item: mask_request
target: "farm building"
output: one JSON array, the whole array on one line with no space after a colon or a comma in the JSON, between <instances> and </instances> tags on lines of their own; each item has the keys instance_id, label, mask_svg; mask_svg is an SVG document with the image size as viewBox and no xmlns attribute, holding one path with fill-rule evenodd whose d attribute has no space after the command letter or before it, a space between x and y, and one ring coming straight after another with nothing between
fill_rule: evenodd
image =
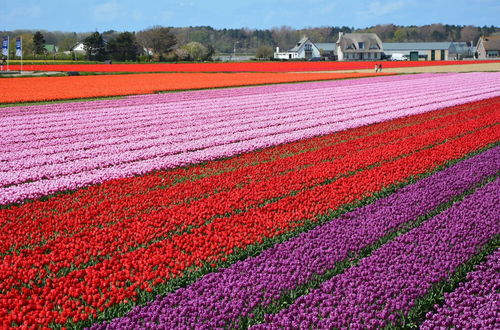
<instances>
[{"instance_id":1,"label":"farm building","mask_svg":"<svg viewBox=\"0 0 500 330\"><path fill-rule=\"evenodd\" d=\"M320 52L316 45L312 42L307 37L303 37L293 48L289 50L284 52L280 52L278 46L274 55L274 59L283 59L287 60L298 59L303 59L320 58Z\"/></svg>"},{"instance_id":2,"label":"farm building","mask_svg":"<svg viewBox=\"0 0 500 330\"><path fill-rule=\"evenodd\" d=\"M80 53L86 53L83 43L84 42L79 42L74 46L72 47L71 52Z\"/></svg>"},{"instance_id":3,"label":"farm building","mask_svg":"<svg viewBox=\"0 0 500 330\"><path fill-rule=\"evenodd\" d=\"M316 47L320 50L321 57L325 58L329 60L336 60L337 58L336 47L336 43L315 43Z\"/></svg>"},{"instance_id":4,"label":"farm building","mask_svg":"<svg viewBox=\"0 0 500 330\"><path fill-rule=\"evenodd\" d=\"M473 54L472 47L465 42L404 42L400 43L384 43L384 53L388 56L396 54L404 55L409 59L414 61L421 60L427 60L436 61L454 59L461 59L465 57L472 57Z\"/></svg>"},{"instance_id":5,"label":"farm building","mask_svg":"<svg viewBox=\"0 0 500 330\"><path fill-rule=\"evenodd\" d=\"M376 33L346 33L340 32L336 47L338 59L340 61L354 61L358 60L362 61L369 60L378 60L382 58L383 48L382 42Z\"/></svg>"},{"instance_id":6,"label":"farm building","mask_svg":"<svg viewBox=\"0 0 500 330\"><path fill-rule=\"evenodd\" d=\"M477 56L479 59L496 58L500 58L500 35L495 36L490 36L486 37L482 36L479 40L477 47Z\"/></svg>"}]
</instances>

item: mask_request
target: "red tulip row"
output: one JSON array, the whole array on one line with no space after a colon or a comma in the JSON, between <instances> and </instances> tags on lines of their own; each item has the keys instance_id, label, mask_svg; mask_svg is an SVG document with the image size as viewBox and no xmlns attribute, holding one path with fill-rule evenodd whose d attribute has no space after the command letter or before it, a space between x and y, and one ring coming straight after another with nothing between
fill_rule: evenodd
<instances>
[{"instance_id":1,"label":"red tulip row","mask_svg":"<svg viewBox=\"0 0 500 330\"><path fill-rule=\"evenodd\" d=\"M79 191L73 195L50 199L49 201L26 204L22 207L8 210L0 210L0 216L6 220L0 238L0 254L15 250L25 246L35 246L47 241L51 241L61 236L68 237L86 230L92 230L97 226L108 226L126 219L141 217L146 213L154 213L166 208L192 201L209 197L220 192L228 192L236 186L242 187L251 183L270 179L276 175L276 171L285 173L301 167L313 165L333 157L343 157L352 152L399 140L417 132L425 132L425 129L434 129L443 116L447 116L443 125L448 125L480 113L485 114L487 109L491 110L494 104L500 103L500 97L490 101L478 102L472 105L449 108L430 115L428 114L397 120L390 124L385 123L283 146L238 157L220 162L214 162L202 167L198 166L134 178L115 180L103 185ZM457 116L453 114L464 112L467 113ZM324 158L318 158L319 152Z\"/></svg>"},{"instance_id":2,"label":"red tulip row","mask_svg":"<svg viewBox=\"0 0 500 330\"><path fill-rule=\"evenodd\" d=\"M349 143L339 146L329 147L305 157L295 157L295 162L291 160L279 161L275 164L267 164L244 171L243 178L235 187L234 171L224 178L225 182L216 177L208 179L208 188L220 192L203 199L170 207L138 217L127 218L101 229L96 228L84 229L72 236L60 236L40 247L23 250L21 254L4 256L3 260L6 265L0 268L6 275L0 277L2 289L29 283L36 285L35 278L43 279L56 277L58 272L67 269L84 268L88 263L123 254L175 233L181 233L193 226L199 227L214 218L229 214L234 214L236 210L247 210L257 207L268 200L285 196L292 191L311 189L323 182L354 171L410 153L415 149L419 149L439 142L446 138L453 138L469 130L484 127L485 123L495 123L496 116L491 110L481 114L479 118L464 120L472 115L477 116L479 111L473 111L447 119L445 127L440 127L436 121L410 127L369 139L363 143ZM18 271L34 264L38 270L27 273ZM176 189L170 189L174 196L181 192ZM252 178L254 182L244 182L248 178ZM192 186L192 190L196 196L196 187ZM68 216L60 220L69 222ZM160 199L153 197L156 202L161 203ZM74 244L75 241L83 243Z\"/></svg>"},{"instance_id":3,"label":"red tulip row","mask_svg":"<svg viewBox=\"0 0 500 330\"><path fill-rule=\"evenodd\" d=\"M400 144L394 143L384 146L373 136L375 143L343 150L342 145L330 149L341 149L341 157L333 151L327 157L321 152L311 153L308 163L313 162L314 166L304 167L299 157L289 173L263 180L255 179L245 187L213 195L196 202L173 206L160 216L154 214L141 216L140 221L122 221L117 228L96 228L80 238L77 234L69 240L56 240L42 247L24 251L19 255L5 255L0 272L2 277L0 307L0 319L5 319L7 325L23 321L29 324L63 324L69 320L77 321L82 320L120 302L136 297L136 289L151 290L153 286L180 275L190 267L223 259L235 249L262 241L263 237L273 237L300 225L304 221L360 199L389 185L430 170L449 160L458 158L498 140L500 136L494 111L498 105L482 106L484 113L473 111L467 112L471 117L467 121L459 115L447 125L433 124L436 129L422 127L425 133L403 131L410 136ZM179 222L198 226L183 234L170 237L156 237L160 228L165 234L165 226L172 226L176 218ZM79 271L73 270L61 277L52 277L62 267L80 267ZM228 213L254 205L241 214L214 218L214 215ZM107 256L92 266L84 266L96 256ZM267 199L281 197L271 204L255 206ZM128 246L140 247L146 242L148 246L128 252ZM212 191L223 183L215 181ZM271 166L270 170L275 172L280 169ZM283 196L294 190L298 193ZM122 229L127 235L121 236ZM353 174L348 172L362 170Z\"/></svg>"}]
</instances>

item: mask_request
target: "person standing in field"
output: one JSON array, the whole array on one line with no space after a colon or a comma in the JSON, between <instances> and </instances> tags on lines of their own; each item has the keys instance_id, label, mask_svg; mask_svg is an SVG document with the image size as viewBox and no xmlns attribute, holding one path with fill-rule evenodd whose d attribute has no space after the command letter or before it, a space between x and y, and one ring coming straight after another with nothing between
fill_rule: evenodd
<instances>
[{"instance_id":1,"label":"person standing in field","mask_svg":"<svg viewBox=\"0 0 500 330\"><path fill-rule=\"evenodd\" d=\"M379 72L382 72L382 64L379 64L378 67Z\"/></svg>"},{"instance_id":2,"label":"person standing in field","mask_svg":"<svg viewBox=\"0 0 500 330\"><path fill-rule=\"evenodd\" d=\"M0 67L0 71L3 71L4 69L5 64L6 66L6 57L4 56L3 55L2 60Z\"/></svg>"}]
</instances>

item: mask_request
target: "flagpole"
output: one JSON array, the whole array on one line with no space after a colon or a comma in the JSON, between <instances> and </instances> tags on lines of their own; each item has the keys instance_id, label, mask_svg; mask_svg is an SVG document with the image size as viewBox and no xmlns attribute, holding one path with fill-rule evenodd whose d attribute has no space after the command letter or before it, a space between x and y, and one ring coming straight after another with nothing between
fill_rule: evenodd
<instances>
[{"instance_id":1,"label":"flagpole","mask_svg":"<svg viewBox=\"0 0 500 330\"><path fill-rule=\"evenodd\" d=\"M11 37L7 36L7 71L10 71L9 62L10 54L9 50L11 49L9 49L10 43L10 38Z\"/></svg>"},{"instance_id":2,"label":"flagpole","mask_svg":"<svg viewBox=\"0 0 500 330\"><path fill-rule=\"evenodd\" d=\"M23 67L23 50L22 35L20 38L21 54L21 73L22 75Z\"/></svg>"}]
</instances>

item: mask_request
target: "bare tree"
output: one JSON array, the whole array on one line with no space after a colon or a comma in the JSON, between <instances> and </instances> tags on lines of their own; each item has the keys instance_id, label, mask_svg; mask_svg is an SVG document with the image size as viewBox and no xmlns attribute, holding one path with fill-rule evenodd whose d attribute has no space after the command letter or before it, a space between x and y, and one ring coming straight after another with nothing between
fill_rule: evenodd
<instances>
[{"instance_id":1,"label":"bare tree","mask_svg":"<svg viewBox=\"0 0 500 330\"><path fill-rule=\"evenodd\" d=\"M470 26L465 26L461 29L460 34L460 40L463 41L476 41L480 35L480 32L478 28L473 26L472 26L468 25Z\"/></svg>"},{"instance_id":2,"label":"bare tree","mask_svg":"<svg viewBox=\"0 0 500 330\"><path fill-rule=\"evenodd\" d=\"M160 26L154 26L154 27L141 31L137 32L136 37L137 40L140 45L145 48L152 51L155 56L158 56L159 59L162 59L165 54L169 52L173 49L177 42L175 36L171 33L169 28Z\"/></svg>"}]
</instances>

